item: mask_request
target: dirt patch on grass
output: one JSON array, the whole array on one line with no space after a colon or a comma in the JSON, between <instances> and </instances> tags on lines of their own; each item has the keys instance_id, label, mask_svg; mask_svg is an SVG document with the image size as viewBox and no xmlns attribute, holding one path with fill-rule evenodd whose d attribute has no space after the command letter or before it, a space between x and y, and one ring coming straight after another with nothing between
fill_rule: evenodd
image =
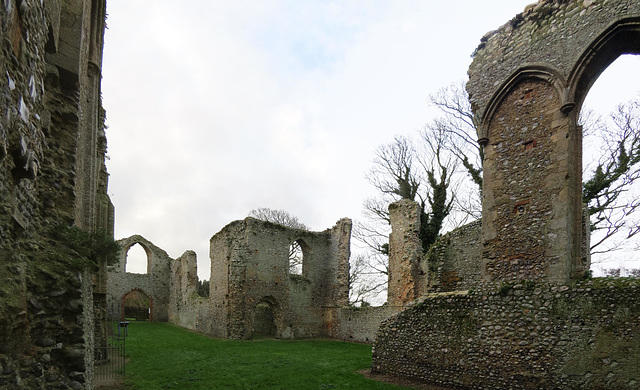
<instances>
[{"instance_id":1,"label":"dirt patch on grass","mask_svg":"<svg viewBox=\"0 0 640 390\"><path fill-rule=\"evenodd\" d=\"M94 389L99 390L127 390L130 388L125 385L121 379L101 379L94 382Z\"/></svg>"},{"instance_id":2,"label":"dirt patch on grass","mask_svg":"<svg viewBox=\"0 0 640 390\"><path fill-rule=\"evenodd\" d=\"M379 381L399 386L407 387L419 390L460 390L460 388L446 387L430 384L425 383L405 378L401 378L390 375L378 374L373 374L369 368L364 370L360 370L359 373L368 378Z\"/></svg>"}]
</instances>

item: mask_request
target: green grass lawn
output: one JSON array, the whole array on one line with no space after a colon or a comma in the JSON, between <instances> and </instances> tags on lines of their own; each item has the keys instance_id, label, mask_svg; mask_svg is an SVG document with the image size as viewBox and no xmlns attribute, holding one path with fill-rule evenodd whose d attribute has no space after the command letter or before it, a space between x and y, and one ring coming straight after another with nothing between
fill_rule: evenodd
<instances>
[{"instance_id":1,"label":"green grass lawn","mask_svg":"<svg viewBox=\"0 0 640 390\"><path fill-rule=\"evenodd\" d=\"M316 340L298 341L265 339L252 341L239 341L214 339L163 323L131 322L125 347L128 358L126 370L126 382L133 390L165 389L399 389L403 388L367 379L357 371L367 369L371 363L371 346L335 341Z\"/></svg>"}]
</instances>

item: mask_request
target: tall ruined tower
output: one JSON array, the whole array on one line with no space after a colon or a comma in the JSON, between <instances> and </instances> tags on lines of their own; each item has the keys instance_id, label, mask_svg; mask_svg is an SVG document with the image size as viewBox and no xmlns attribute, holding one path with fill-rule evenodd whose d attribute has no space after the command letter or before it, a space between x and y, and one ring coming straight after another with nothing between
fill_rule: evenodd
<instances>
[{"instance_id":1,"label":"tall ruined tower","mask_svg":"<svg viewBox=\"0 0 640 390\"><path fill-rule=\"evenodd\" d=\"M3 109L0 113L0 271L0 371L0 387L23 389L64 387L91 389L95 324L93 286L95 266L76 250L67 238L72 231L113 233L113 207L106 194L107 177L104 161L106 142L104 131L104 113L100 100L100 72L106 8L105 0L7 0L0 7L0 32L2 44L0 55L0 97ZM103 266L96 274L96 303L100 308L104 297L100 289Z\"/></svg>"}]
</instances>

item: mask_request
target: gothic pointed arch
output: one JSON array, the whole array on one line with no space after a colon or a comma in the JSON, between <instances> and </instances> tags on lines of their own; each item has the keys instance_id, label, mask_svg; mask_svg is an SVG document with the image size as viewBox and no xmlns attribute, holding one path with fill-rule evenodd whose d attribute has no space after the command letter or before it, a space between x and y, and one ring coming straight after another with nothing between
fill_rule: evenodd
<instances>
[{"instance_id":1,"label":"gothic pointed arch","mask_svg":"<svg viewBox=\"0 0 640 390\"><path fill-rule=\"evenodd\" d=\"M567 83L561 72L551 65L537 63L523 66L516 71L502 83L498 89L494 92L480 121L478 128L478 142L484 146L489 142L490 132L490 127L496 111L508 95L524 80L540 80L548 83L554 87L560 97L563 108L569 102Z\"/></svg>"},{"instance_id":2,"label":"gothic pointed arch","mask_svg":"<svg viewBox=\"0 0 640 390\"><path fill-rule=\"evenodd\" d=\"M616 21L596 38L591 43L583 52L571 71L570 77L569 100L575 102L579 111L589 90L604 70L623 54L631 54L640 55L640 17L633 17L631 18L626 18Z\"/></svg>"}]
</instances>

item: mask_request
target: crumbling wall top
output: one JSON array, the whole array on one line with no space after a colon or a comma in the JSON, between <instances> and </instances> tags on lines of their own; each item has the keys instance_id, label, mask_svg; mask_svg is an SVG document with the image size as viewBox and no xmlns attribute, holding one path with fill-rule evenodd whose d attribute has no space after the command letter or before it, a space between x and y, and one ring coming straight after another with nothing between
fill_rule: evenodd
<instances>
[{"instance_id":1,"label":"crumbling wall top","mask_svg":"<svg viewBox=\"0 0 640 390\"><path fill-rule=\"evenodd\" d=\"M166 251L155 245L150 241L140 235L134 235L117 241L121 248L118 264L109 267L110 272L125 272L128 251L133 245L138 244L144 249L147 254L150 267L147 271L151 273L156 272L168 273L171 265L172 260Z\"/></svg>"},{"instance_id":2,"label":"crumbling wall top","mask_svg":"<svg viewBox=\"0 0 640 390\"><path fill-rule=\"evenodd\" d=\"M591 45L612 26L626 19L640 19L640 2L635 0L541 0L526 7L524 11L496 30L486 33L473 55L474 58L468 72L470 78L467 88L473 109L480 122L489 119L484 117L489 103L506 83L524 69L540 69L566 87L576 71L576 66L584 59L590 56ZM607 60L611 62L628 49L619 44L618 52L611 52ZM568 95L562 97L565 103L573 103L572 96Z\"/></svg>"}]
</instances>

